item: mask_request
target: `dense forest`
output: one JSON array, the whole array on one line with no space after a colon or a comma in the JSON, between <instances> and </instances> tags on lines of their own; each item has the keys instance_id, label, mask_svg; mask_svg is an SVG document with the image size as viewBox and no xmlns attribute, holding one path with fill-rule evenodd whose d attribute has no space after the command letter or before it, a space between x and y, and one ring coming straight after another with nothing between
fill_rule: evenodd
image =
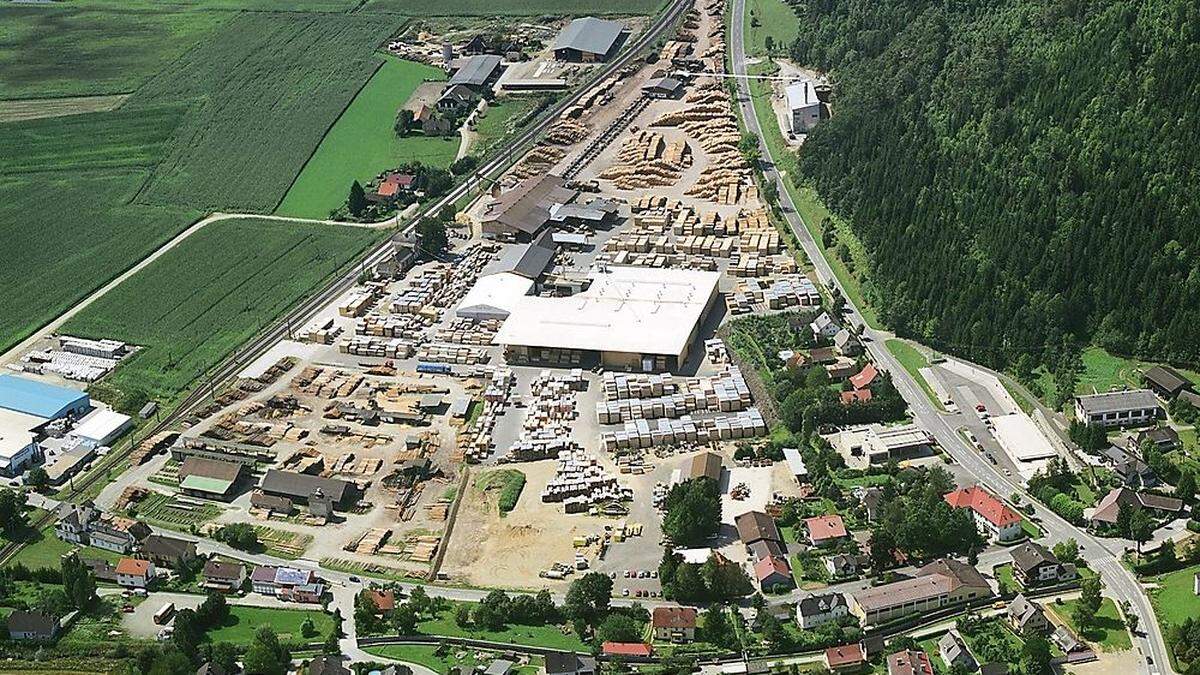
<instances>
[{"instance_id":1,"label":"dense forest","mask_svg":"<svg viewBox=\"0 0 1200 675\"><path fill-rule=\"evenodd\" d=\"M800 153L801 169L834 211L848 219L870 253L871 267L865 289L886 323L900 333L993 366L1027 372L1039 364L1054 365L1080 343L1094 342L1119 353L1195 365L1200 359L1200 3L1189 0L796 0L800 34L790 51L794 60L829 73L836 87L831 117L812 133Z\"/></svg>"}]
</instances>

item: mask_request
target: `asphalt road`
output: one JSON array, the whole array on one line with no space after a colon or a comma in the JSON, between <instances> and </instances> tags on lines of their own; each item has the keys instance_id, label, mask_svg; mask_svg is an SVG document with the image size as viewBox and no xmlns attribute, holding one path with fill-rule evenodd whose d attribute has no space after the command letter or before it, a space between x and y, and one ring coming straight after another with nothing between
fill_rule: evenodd
<instances>
[{"instance_id":1,"label":"asphalt road","mask_svg":"<svg viewBox=\"0 0 1200 675\"><path fill-rule=\"evenodd\" d=\"M758 135L765 179L776 184L784 217L798 239L822 282L839 290L846 299L847 319L855 325L862 326L864 342L875 363L890 373L897 388L909 404L916 421L931 432L945 451L973 475L980 484L1000 495L1020 494L1025 501L1035 505L1036 512L1051 544L1072 537L1080 544L1082 558L1100 574L1107 588L1107 594L1119 601L1129 601L1143 634L1134 637L1134 647L1153 659L1141 662L1140 672L1153 674L1173 673L1162 634L1148 599L1132 574L1122 566L1115 553L1088 532L1075 527L1035 501L1020 484L1002 475L978 453L971 449L933 406L923 391L886 348L884 344L885 335L867 325L853 301L841 286L824 256L801 219L779 175L758 123L746 77L746 59L744 39L745 0L733 0L731 41L733 73L736 77L739 105L748 130Z\"/></svg>"}]
</instances>

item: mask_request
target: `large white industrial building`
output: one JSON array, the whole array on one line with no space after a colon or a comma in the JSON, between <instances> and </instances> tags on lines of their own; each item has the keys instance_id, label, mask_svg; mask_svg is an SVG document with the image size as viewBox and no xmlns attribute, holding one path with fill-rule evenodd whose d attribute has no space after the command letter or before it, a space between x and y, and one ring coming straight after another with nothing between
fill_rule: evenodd
<instances>
[{"instance_id":1,"label":"large white industrial building","mask_svg":"<svg viewBox=\"0 0 1200 675\"><path fill-rule=\"evenodd\" d=\"M788 85L785 90L789 115L789 125L793 134L806 134L820 121L821 103L811 80L803 80Z\"/></svg>"},{"instance_id":2,"label":"large white industrial building","mask_svg":"<svg viewBox=\"0 0 1200 675\"><path fill-rule=\"evenodd\" d=\"M638 267L610 266L593 274L590 286L583 292L567 297L524 296L507 301L478 297L479 305L507 305L508 318L493 341L505 347L507 357L514 362L543 363L574 365L598 362L609 368L643 371L668 371L677 369L685 362L705 317L717 297L720 274L716 272Z\"/></svg>"}]
</instances>

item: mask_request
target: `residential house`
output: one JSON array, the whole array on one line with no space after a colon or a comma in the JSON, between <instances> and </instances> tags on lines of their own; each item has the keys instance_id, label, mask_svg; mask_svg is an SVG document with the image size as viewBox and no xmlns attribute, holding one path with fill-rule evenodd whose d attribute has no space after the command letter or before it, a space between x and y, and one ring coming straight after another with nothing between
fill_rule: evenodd
<instances>
[{"instance_id":1,"label":"residential house","mask_svg":"<svg viewBox=\"0 0 1200 675\"><path fill-rule=\"evenodd\" d=\"M1129 439L1126 447L1130 452L1139 453L1144 445L1151 444L1163 453L1178 449L1181 445L1179 434L1173 428L1166 426L1158 426L1151 429L1141 430Z\"/></svg>"},{"instance_id":2,"label":"residential house","mask_svg":"<svg viewBox=\"0 0 1200 675\"><path fill-rule=\"evenodd\" d=\"M314 603L318 603L325 590L323 585L311 571L287 567L274 568L274 579L272 580L273 592L268 594L275 595L284 601ZM252 585L256 583L252 579Z\"/></svg>"},{"instance_id":3,"label":"residential house","mask_svg":"<svg viewBox=\"0 0 1200 675\"><path fill-rule=\"evenodd\" d=\"M866 565L866 560L865 556L843 553L827 556L824 560L824 564L832 579L845 579L858 576L862 570Z\"/></svg>"},{"instance_id":4,"label":"residential house","mask_svg":"<svg viewBox=\"0 0 1200 675\"><path fill-rule=\"evenodd\" d=\"M154 564L147 560L142 560L126 557L119 560L116 566L116 583L121 586L129 588L146 589L154 577L155 571Z\"/></svg>"},{"instance_id":5,"label":"residential house","mask_svg":"<svg viewBox=\"0 0 1200 675\"><path fill-rule=\"evenodd\" d=\"M1136 489L1156 485L1159 479L1149 465L1138 456L1139 449L1125 450L1113 444L1101 451L1101 455L1109 462L1114 474L1119 478L1124 486Z\"/></svg>"},{"instance_id":6,"label":"residential house","mask_svg":"<svg viewBox=\"0 0 1200 675\"><path fill-rule=\"evenodd\" d=\"M583 656L573 652L550 652L544 656L544 675L596 675L596 659L590 656Z\"/></svg>"},{"instance_id":7,"label":"residential house","mask_svg":"<svg viewBox=\"0 0 1200 675\"><path fill-rule=\"evenodd\" d=\"M800 600L796 606L796 620L802 629L812 629L840 619L849 615L849 609L847 601L844 595L840 593L830 593L822 595L810 595Z\"/></svg>"},{"instance_id":8,"label":"residential house","mask_svg":"<svg viewBox=\"0 0 1200 675\"><path fill-rule=\"evenodd\" d=\"M1052 633L1050 640L1066 654L1070 654L1087 650L1087 646L1079 640L1077 636L1065 625L1058 625Z\"/></svg>"},{"instance_id":9,"label":"residential house","mask_svg":"<svg viewBox=\"0 0 1200 675\"><path fill-rule=\"evenodd\" d=\"M652 656L653 652L651 645L639 642L621 642L607 641L602 644L601 652L604 656L614 656L640 658L648 658Z\"/></svg>"},{"instance_id":10,"label":"residential house","mask_svg":"<svg viewBox=\"0 0 1200 675\"><path fill-rule=\"evenodd\" d=\"M865 403L870 401L873 397L871 389L854 389L840 392L841 403L848 406L857 403Z\"/></svg>"},{"instance_id":11,"label":"residential house","mask_svg":"<svg viewBox=\"0 0 1200 675\"><path fill-rule=\"evenodd\" d=\"M340 655L323 655L314 658L308 665L304 672L308 675L352 675L352 672L342 662Z\"/></svg>"},{"instance_id":12,"label":"residential house","mask_svg":"<svg viewBox=\"0 0 1200 675\"><path fill-rule=\"evenodd\" d=\"M255 567L251 573L251 578L252 590L256 593L267 595L276 595L277 589L275 582L276 573L278 568L269 566L260 566Z\"/></svg>"},{"instance_id":13,"label":"residential house","mask_svg":"<svg viewBox=\"0 0 1200 675\"><path fill-rule=\"evenodd\" d=\"M855 671L863 667L866 663L865 651L860 643L836 646L825 650L824 657L827 668L834 672L842 672Z\"/></svg>"},{"instance_id":14,"label":"residential house","mask_svg":"<svg viewBox=\"0 0 1200 675\"><path fill-rule=\"evenodd\" d=\"M963 508L970 509L977 527L991 540L1003 543L1012 542L1024 536L1022 528L1022 517L1006 505L997 497L980 486L977 485L953 491L944 495L945 501L952 507L958 509Z\"/></svg>"},{"instance_id":15,"label":"residential house","mask_svg":"<svg viewBox=\"0 0 1200 675\"><path fill-rule=\"evenodd\" d=\"M827 514L806 519L803 522L809 541L815 546L823 546L830 545L849 538L849 534L841 516L837 514Z\"/></svg>"},{"instance_id":16,"label":"residential house","mask_svg":"<svg viewBox=\"0 0 1200 675\"><path fill-rule=\"evenodd\" d=\"M436 104L439 111L464 111L474 106L481 97L478 93L466 85L462 84L456 84L446 87Z\"/></svg>"},{"instance_id":17,"label":"residential house","mask_svg":"<svg viewBox=\"0 0 1200 675\"><path fill-rule=\"evenodd\" d=\"M484 670L482 675L511 675L516 664L514 661L505 659L495 659L489 663Z\"/></svg>"},{"instance_id":18,"label":"residential house","mask_svg":"<svg viewBox=\"0 0 1200 675\"><path fill-rule=\"evenodd\" d=\"M202 664L196 671L196 675L236 675L235 671L229 671L218 664L210 661Z\"/></svg>"},{"instance_id":19,"label":"residential house","mask_svg":"<svg viewBox=\"0 0 1200 675\"><path fill-rule=\"evenodd\" d=\"M862 349L861 345L857 339L849 330L842 328L835 334L833 339L835 348L843 355L849 357L855 357L862 353Z\"/></svg>"},{"instance_id":20,"label":"residential house","mask_svg":"<svg viewBox=\"0 0 1200 675\"><path fill-rule=\"evenodd\" d=\"M888 675L933 675L934 671L928 656L924 651L914 650L903 650L889 655L886 660Z\"/></svg>"},{"instance_id":21,"label":"residential house","mask_svg":"<svg viewBox=\"0 0 1200 675\"><path fill-rule=\"evenodd\" d=\"M652 613L652 626L655 640L682 643L694 642L697 622L697 610L693 608L673 606L675 607L655 607Z\"/></svg>"},{"instance_id":22,"label":"residential house","mask_svg":"<svg viewBox=\"0 0 1200 675\"><path fill-rule=\"evenodd\" d=\"M977 668L977 664L960 634L955 630L951 630L942 636L938 641L938 649L943 661L951 668L960 667L972 672Z\"/></svg>"},{"instance_id":23,"label":"residential house","mask_svg":"<svg viewBox=\"0 0 1200 675\"><path fill-rule=\"evenodd\" d=\"M1012 549L1012 566L1014 578L1026 588L1032 588L1037 586L1063 582L1075 578L1077 572L1073 564L1063 565L1049 549L1034 542L1026 542Z\"/></svg>"},{"instance_id":24,"label":"residential house","mask_svg":"<svg viewBox=\"0 0 1200 675\"><path fill-rule=\"evenodd\" d=\"M985 578L972 566L950 558L944 558L930 563L918 569L913 577L852 592L849 599L849 611L865 625L879 624L914 614L918 614L991 596L992 590Z\"/></svg>"},{"instance_id":25,"label":"residential house","mask_svg":"<svg viewBox=\"0 0 1200 675\"><path fill-rule=\"evenodd\" d=\"M1010 625L1018 635L1043 634L1049 632L1051 625L1041 606L1027 598L1022 594L1018 594L1009 604L1006 610L1006 617Z\"/></svg>"},{"instance_id":26,"label":"residential house","mask_svg":"<svg viewBox=\"0 0 1200 675\"><path fill-rule=\"evenodd\" d=\"M134 549L139 541L151 534L150 528L144 524L128 518L107 516L87 502L82 504L64 503L58 509L59 518L55 526L56 535L60 540L83 546L90 546L122 554L128 553Z\"/></svg>"},{"instance_id":27,"label":"residential house","mask_svg":"<svg viewBox=\"0 0 1200 675\"><path fill-rule=\"evenodd\" d=\"M82 557L79 560L88 567L97 581L104 581L112 583L116 583L116 573L115 566L107 560Z\"/></svg>"},{"instance_id":28,"label":"residential house","mask_svg":"<svg viewBox=\"0 0 1200 675\"><path fill-rule=\"evenodd\" d=\"M864 509L867 522L872 523L876 522L881 514L881 510L884 499L884 491L878 487L870 487L866 488L859 488L855 493Z\"/></svg>"},{"instance_id":29,"label":"residential house","mask_svg":"<svg viewBox=\"0 0 1200 675\"><path fill-rule=\"evenodd\" d=\"M814 338L818 340L834 338L840 329L829 314L826 312L822 312L808 325Z\"/></svg>"},{"instance_id":30,"label":"residential house","mask_svg":"<svg viewBox=\"0 0 1200 675\"><path fill-rule=\"evenodd\" d=\"M1180 499L1136 491L1122 487L1111 490L1088 515L1089 524L1094 527L1111 526L1116 524L1120 506L1124 504L1135 509L1149 509L1155 517L1177 516L1183 511L1184 505Z\"/></svg>"},{"instance_id":31,"label":"residential house","mask_svg":"<svg viewBox=\"0 0 1200 675\"><path fill-rule=\"evenodd\" d=\"M157 566L176 570L180 565L195 559L197 554L195 542L158 534L152 534L143 539L138 549L137 557L151 561Z\"/></svg>"},{"instance_id":32,"label":"residential house","mask_svg":"<svg viewBox=\"0 0 1200 675\"><path fill-rule=\"evenodd\" d=\"M1167 401L1171 401L1184 391L1192 388L1191 382L1186 378L1170 367L1156 365L1148 369L1143 376L1146 386Z\"/></svg>"},{"instance_id":33,"label":"residential house","mask_svg":"<svg viewBox=\"0 0 1200 675\"><path fill-rule=\"evenodd\" d=\"M847 379L854 375L858 369L856 361L846 357L839 356L831 363L826 364L824 367L826 374L832 381L839 382Z\"/></svg>"},{"instance_id":34,"label":"residential house","mask_svg":"<svg viewBox=\"0 0 1200 675\"><path fill-rule=\"evenodd\" d=\"M396 602L395 591L391 589L378 590L376 589L366 589L364 592L369 600L373 603L376 608L377 613L388 616L395 610Z\"/></svg>"},{"instance_id":35,"label":"residential house","mask_svg":"<svg viewBox=\"0 0 1200 675\"><path fill-rule=\"evenodd\" d=\"M203 579L203 587L207 589L228 592L236 591L240 589L246 577L246 569L242 564L234 562L225 562L215 559L211 559L206 562L202 573Z\"/></svg>"},{"instance_id":36,"label":"residential house","mask_svg":"<svg viewBox=\"0 0 1200 675\"><path fill-rule=\"evenodd\" d=\"M759 559L754 566L755 577L761 589L765 591L772 590L777 591L794 587L794 581L790 565L785 557L772 555Z\"/></svg>"},{"instance_id":37,"label":"residential house","mask_svg":"<svg viewBox=\"0 0 1200 675\"><path fill-rule=\"evenodd\" d=\"M1075 397L1075 407L1076 419L1090 425L1098 425L1106 428L1140 426L1166 417L1166 410L1152 391L1148 389L1138 389L1079 396Z\"/></svg>"},{"instance_id":38,"label":"residential house","mask_svg":"<svg viewBox=\"0 0 1200 675\"><path fill-rule=\"evenodd\" d=\"M848 378L850 383L856 390L867 390L873 385L879 376L879 371L873 363L868 363L856 374Z\"/></svg>"},{"instance_id":39,"label":"residential house","mask_svg":"<svg viewBox=\"0 0 1200 675\"><path fill-rule=\"evenodd\" d=\"M58 619L50 615L39 612L20 610L15 610L7 617L7 627L10 640L51 641L57 636L60 625Z\"/></svg>"}]
</instances>

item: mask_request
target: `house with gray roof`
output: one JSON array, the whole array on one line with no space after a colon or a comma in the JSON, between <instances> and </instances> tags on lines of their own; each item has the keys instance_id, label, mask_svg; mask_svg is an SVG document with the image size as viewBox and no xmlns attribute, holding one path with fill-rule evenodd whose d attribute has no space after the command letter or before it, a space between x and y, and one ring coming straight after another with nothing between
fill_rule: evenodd
<instances>
[{"instance_id":1,"label":"house with gray roof","mask_svg":"<svg viewBox=\"0 0 1200 675\"><path fill-rule=\"evenodd\" d=\"M1006 617L1009 623L1018 635L1044 634L1050 630L1050 623L1040 605L1028 599L1022 594L1018 594L1009 604L1006 610Z\"/></svg>"},{"instance_id":2,"label":"house with gray roof","mask_svg":"<svg viewBox=\"0 0 1200 675\"><path fill-rule=\"evenodd\" d=\"M977 663L966 646L965 642L956 630L951 630L942 636L938 641L938 649L943 661L951 668L959 666L973 672L977 667Z\"/></svg>"},{"instance_id":3,"label":"house with gray roof","mask_svg":"<svg viewBox=\"0 0 1200 675\"><path fill-rule=\"evenodd\" d=\"M619 22L591 17L585 17L571 21L557 36L553 45L555 58L562 61L583 62L596 62L605 61L615 50L626 31L625 26Z\"/></svg>"},{"instance_id":4,"label":"house with gray roof","mask_svg":"<svg viewBox=\"0 0 1200 675\"><path fill-rule=\"evenodd\" d=\"M1090 425L1097 425L1106 428L1140 426L1166 417L1166 411L1154 392L1148 389L1116 391L1075 397L1075 413L1078 420Z\"/></svg>"}]
</instances>

